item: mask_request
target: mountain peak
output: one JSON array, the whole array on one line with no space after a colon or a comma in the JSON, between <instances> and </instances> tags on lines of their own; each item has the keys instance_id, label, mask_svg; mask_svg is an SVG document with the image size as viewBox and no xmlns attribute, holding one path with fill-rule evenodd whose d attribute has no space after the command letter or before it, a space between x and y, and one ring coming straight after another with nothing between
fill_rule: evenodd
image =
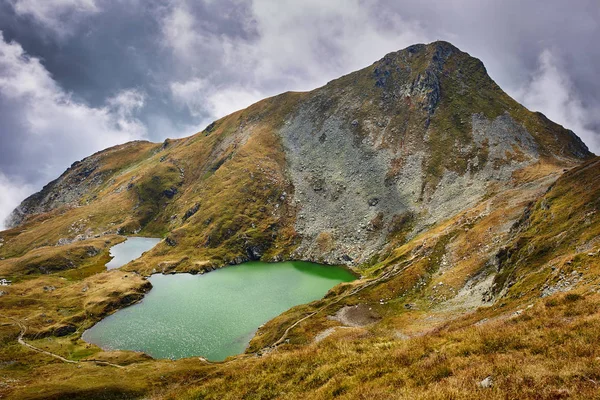
<instances>
[{"instance_id":1,"label":"mountain peak","mask_svg":"<svg viewBox=\"0 0 600 400\"><path fill-rule=\"evenodd\" d=\"M398 51L405 51L412 54L424 51L426 51L448 55L454 53L460 53L461 50L449 42L441 40L437 40L426 44L415 44L408 47Z\"/></svg>"},{"instance_id":2,"label":"mountain peak","mask_svg":"<svg viewBox=\"0 0 600 400\"><path fill-rule=\"evenodd\" d=\"M375 63L389 63L395 60L401 59L405 61L418 59L419 55L423 57L431 64L439 69L443 67L444 62L450 57L454 55L459 55L465 57L470 57L467 53L463 52L458 48L452 44L446 41L435 41L427 44L415 44L400 50L386 54L383 58ZM427 64L418 65L424 68Z\"/></svg>"}]
</instances>

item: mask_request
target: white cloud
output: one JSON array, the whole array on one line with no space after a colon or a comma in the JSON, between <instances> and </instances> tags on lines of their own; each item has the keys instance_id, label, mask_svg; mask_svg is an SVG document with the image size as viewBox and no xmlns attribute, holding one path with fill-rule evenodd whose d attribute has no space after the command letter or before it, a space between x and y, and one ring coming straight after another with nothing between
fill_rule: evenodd
<instances>
[{"instance_id":1,"label":"white cloud","mask_svg":"<svg viewBox=\"0 0 600 400\"><path fill-rule=\"evenodd\" d=\"M171 50L178 62L178 68L188 67L187 74L170 83L170 90L176 103L187 106L194 116L210 114L219 117L243 107L266 96L275 94L283 90L310 90L344 74L366 66L388 53L428 39L426 32L418 23L406 21L398 14L388 15L374 14L376 0L306 0L300 3L292 0L256 0L252 2L251 14L239 22L240 26L249 31L248 35L232 35L216 32L204 21L195 18L187 0L176 0L160 21L162 28L162 43ZM211 72L202 75L200 71L202 67Z\"/></svg>"},{"instance_id":2,"label":"white cloud","mask_svg":"<svg viewBox=\"0 0 600 400\"><path fill-rule=\"evenodd\" d=\"M201 115L202 111L206 109L205 101L203 95L208 83L203 79L197 78L193 78L188 81L182 82L171 82L170 87L171 95L175 103L181 106L185 106L189 110L192 115L197 116Z\"/></svg>"},{"instance_id":3,"label":"white cloud","mask_svg":"<svg viewBox=\"0 0 600 400\"><path fill-rule=\"evenodd\" d=\"M45 27L55 32L60 36L64 36L70 33L70 29L72 24L82 17L93 14L99 11L95 0L9 0L16 14L23 16L29 16Z\"/></svg>"},{"instance_id":4,"label":"white cloud","mask_svg":"<svg viewBox=\"0 0 600 400\"><path fill-rule=\"evenodd\" d=\"M123 90L107 101L104 107L92 107L78 100L59 86L37 58L29 57L17 42L6 43L0 31L0 102L10 107L10 112L3 113L4 133L0 137L0 157L29 161L13 169L8 165L2 176L3 187L8 186L7 191L15 194L4 198L0 206L7 207L13 203L9 200L28 192L29 186L21 190L15 190L22 186L14 182L23 180L39 186L56 177L74 161L110 146L128 141L145 137L147 130L143 123L135 115L144 105L144 94L136 90ZM7 210L1 209L0 215Z\"/></svg>"},{"instance_id":5,"label":"white cloud","mask_svg":"<svg viewBox=\"0 0 600 400\"><path fill-rule=\"evenodd\" d=\"M600 153L600 143L597 133L587 127L593 124L595 114L599 111L587 108L577 96L568 74L559 67L559 62L550 50L546 49L540 53L538 69L526 85L515 93L515 98L521 102L530 109L542 112L550 119L574 131L590 148L595 153Z\"/></svg>"},{"instance_id":6,"label":"white cloud","mask_svg":"<svg viewBox=\"0 0 600 400\"><path fill-rule=\"evenodd\" d=\"M121 91L114 96L106 100L106 102L111 118L114 118L114 126L121 132L127 132L136 136L145 136L146 132L146 127L135 117L136 113L144 107L146 98L145 94L138 90L134 89L126 89Z\"/></svg>"},{"instance_id":7,"label":"white cloud","mask_svg":"<svg viewBox=\"0 0 600 400\"><path fill-rule=\"evenodd\" d=\"M172 82L170 86L171 95L175 103L186 107L193 116L202 116L208 114L211 119L218 119L231 113L238 110L243 109L260 100L266 96L258 90L234 86L215 87L205 80L197 78L184 82Z\"/></svg>"},{"instance_id":8,"label":"white cloud","mask_svg":"<svg viewBox=\"0 0 600 400\"><path fill-rule=\"evenodd\" d=\"M282 0L275 3L268 0L255 0L253 4L253 11L257 22L256 26L260 36L255 56L258 68L257 73L259 79L268 79L272 74L304 72L310 85L319 85L342 74L367 66L387 53L401 49L409 45L427 40L428 36L418 23L407 21L398 14L391 12L387 15L376 14L378 2L374 0L307 0L300 2L292 0Z\"/></svg>"},{"instance_id":9,"label":"white cloud","mask_svg":"<svg viewBox=\"0 0 600 400\"><path fill-rule=\"evenodd\" d=\"M0 231L6 228L5 222L12 210L18 206L23 199L34 192L33 186L25 183L18 183L13 180L8 179L1 171L0 173Z\"/></svg>"},{"instance_id":10,"label":"white cloud","mask_svg":"<svg viewBox=\"0 0 600 400\"><path fill-rule=\"evenodd\" d=\"M173 7L170 11L164 18L161 25L165 42L174 52L180 59L188 59L191 55L195 54L194 48L199 40L198 36L194 29L194 18L184 3Z\"/></svg>"},{"instance_id":11,"label":"white cloud","mask_svg":"<svg viewBox=\"0 0 600 400\"><path fill-rule=\"evenodd\" d=\"M212 113L215 118L219 118L238 110L246 108L252 104L257 102L265 97L262 93L256 90L248 89L241 87L227 87L222 89L215 89L212 94L209 95L208 99Z\"/></svg>"},{"instance_id":12,"label":"white cloud","mask_svg":"<svg viewBox=\"0 0 600 400\"><path fill-rule=\"evenodd\" d=\"M197 122L199 123L189 124L182 122L174 121L173 119L160 115L153 114L147 117L147 125L152 126L154 131L158 132L161 136L161 140L168 138L178 138L190 136L198 132L213 120L204 119Z\"/></svg>"}]
</instances>

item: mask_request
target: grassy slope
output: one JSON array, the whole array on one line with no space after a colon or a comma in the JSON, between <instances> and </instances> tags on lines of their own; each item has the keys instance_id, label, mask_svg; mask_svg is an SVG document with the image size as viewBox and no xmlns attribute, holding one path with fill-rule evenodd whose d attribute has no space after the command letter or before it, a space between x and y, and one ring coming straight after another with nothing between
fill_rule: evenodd
<instances>
[{"instance_id":1,"label":"grassy slope","mask_svg":"<svg viewBox=\"0 0 600 400\"><path fill-rule=\"evenodd\" d=\"M600 163L597 159L567 173L556 182L546 194L542 193L531 208L534 212L513 216L516 224L503 243L525 243L537 231L535 247L552 245L556 255L535 263L525 262L516 255L502 262L499 277L506 271L526 275L494 304L454 318L438 318L447 312L428 303L428 295L441 276L450 275L445 282L451 287L453 278L468 276L468 266L480 260L475 250L499 215L472 210L415 239L391 254L388 262L397 262L416 254L419 260L396 278L384 281L353 300L371 304L383 318L374 326L340 329L320 343L311 343L313 335L323 327L315 328L309 319L290 336L292 342L260 357L241 356L222 364L207 365L194 359L172 362L139 360L121 370L84 364L80 367L59 363L44 364L41 355L3 370L2 375L17 380L13 394L19 398L59 398L63 395L86 397L123 398L140 395L161 398L374 398L529 398L533 399L592 398L597 394L600 320L598 286L600 275L600 244L589 240L599 228L598 206ZM573 291L542 298L540 293L552 265L568 274L575 267L585 274ZM452 268L452 274L439 275L441 253L453 255L474 254ZM10 350L12 359L29 354L5 336L6 343L11 343L3 352ZM382 293L400 289L406 293L379 305ZM571 240L563 248L554 246L559 229ZM478 387L478 382L491 375L495 385L487 389ZM403 304L420 299L416 309L405 310ZM364 273L377 276L381 267L376 265ZM339 287L327 297L332 299L346 289ZM424 274L428 276L425 287L409 283L422 281ZM558 265L553 261L557 258L572 262ZM566 204L572 204L571 212L562 212ZM113 361L125 360L124 355L116 355ZM68 351L82 353L85 349L72 348ZM55 342L50 348L64 348ZM507 198L489 201L513 201ZM109 357L96 352L95 357ZM553 214L555 218L543 219Z\"/></svg>"},{"instance_id":2,"label":"grassy slope","mask_svg":"<svg viewBox=\"0 0 600 400\"><path fill-rule=\"evenodd\" d=\"M495 318L539 295L539 286L561 275L548 275L550 259L562 269L566 265L581 272L580 263L589 261L585 250L576 258L572 246L582 245L586 232L595 232L595 216L573 215L583 221L590 219L590 225L574 225L572 214L561 209L553 214L568 217L550 233L545 224L555 223L546 211L547 203L533 214L536 229L518 235L505 226L521 216L528 203L538 197L563 166L572 164L571 133L518 105L485 77L482 64L461 52L445 66L441 82L442 98L430 123L428 182L433 186L444 168L463 170L459 161L439 156L458 141L462 146L470 142L470 119L454 119L470 111L492 118L505 109L542 143L543 158L538 164L515 174L514 189L493 188L480 205L436 226L404 245L402 228L394 245L360 268L366 279L378 277L396 267L408 268L355 296L346 298L290 332L288 349L260 360L242 358L222 366L203 366L185 360L176 363L142 361L127 368L130 373L85 365L85 372L95 376L95 383L73 372L73 366L47 362L44 356L34 356L14 342L19 330L9 321L2 328L1 362L9 363L0 372L7 379L17 379L7 390L16 390L16 396L34 396L44 386L57 394L80 393L82 397L104 393L107 398L164 390L175 381L184 386L169 387L179 397L189 384L212 370L217 374L203 381L218 396L221 376L230 376L240 381L231 393L232 398L260 385L266 396L287 389L282 380L294 375L292 368L314 371L311 361L315 353L323 354L318 369L323 377L306 384L304 374L292 390L313 390L314 396L328 397L335 391L357 395L358 382L348 375L344 388L329 391L326 371L353 370L355 353L363 353L374 374L390 375L382 366L390 352L366 352L369 347L401 349L404 342L392 340L398 332L408 336L428 329L452 329L462 336L463 328L479 318ZM0 298L3 314L26 321L32 338L46 336L57 328L72 324L79 332L65 338L46 337L35 344L78 360L82 356L109 357L77 339L82 330L121 304L121 300L134 301L147 289L142 278L119 271L95 275L106 262L109 239L110 245L121 239L111 235L116 233L167 236L173 246L165 242L126 269L150 274L154 270L199 271L254 257L249 250L261 253L267 259L286 257L298 241L293 226L296 210L289 204L292 190L285 172L285 158L275 131L298 106L312 95L334 95L337 90L354 85L357 95L364 96L363 114L390 113L396 126L405 127L385 141L390 147L420 141L426 116L420 108L427 104L427 93L406 103L392 102L393 108L368 98L383 98L398 88L373 85L384 61L339 79L315 93L288 93L268 99L218 121L205 131L186 139L168 140L164 144L134 143L135 151L120 151L120 147L95 155L107 177L82 198L78 207L63 207L32 217L23 225L1 233L0 270L18 283ZM500 288L505 282L524 282L511 285L504 307L479 311L447 328L441 328L446 321L457 316L457 310L437 306L454 296L473 276L491 269L488 260L506 244L512 249L496 279ZM379 324L365 329L348 330L349 337L325 351L309 345L318 332L338 324L324 317L346 304L370 303L383 318ZM250 347L258 351L280 337L286 326L350 290L352 285L337 287L327 300L298 307L265 325ZM583 195L569 199L573 187L555 192L569 183L569 174L550 191L559 199L547 204L568 208L575 201L576 209L592 211L597 205ZM435 49L429 47L411 61L412 73L406 79L419 79L420 64L426 66ZM563 228L576 232L553 253L547 249ZM63 246L54 246L61 238L72 238L91 229L90 239ZM471 78L463 93L451 97L460 74L468 74ZM577 188L582 192L593 187L598 168L591 167L583 172L590 185ZM128 354L115 355L117 363L128 359ZM405 378L410 387L422 378ZM405 309L405 304L416 304L416 309ZM280 371L273 371L274 365L283 363ZM125 385L117 376L127 377ZM443 289L435 285L443 280ZM246 379L238 371L247 371Z\"/></svg>"},{"instance_id":3,"label":"grassy slope","mask_svg":"<svg viewBox=\"0 0 600 400\"><path fill-rule=\"evenodd\" d=\"M196 271L221 266L234 260L253 258L248 252L253 248L270 259L293 248L294 232L292 226L295 212L288 204L293 190L285 174L285 160L283 151L274 131L304 94L287 93L264 101L217 121L211 131L191 138L174 146L169 155L185 166L186 176L181 193L166 209L162 218L171 221L169 237L174 245L163 243L137 263L130 264L129 268L148 274L158 265L167 270L171 269ZM198 150L205 141L213 149L211 154L198 154ZM185 219L186 212L196 207L197 211ZM197 159L202 161L195 165Z\"/></svg>"},{"instance_id":4,"label":"grassy slope","mask_svg":"<svg viewBox=\"0 0 600 400\"><path fill-rule=\"evenodd\" d=\"M317 328L300 326L287 348L260 358L252 358L226 364L222 373L200 382L198 388L187 391L188 398L481 398L594 398L598 389L599 349L597 345L600 322L598 286L600 282L599 204L600 188L600 159L595 159L563 175L548 191L537 198L508 233L511 258L502 257L508 250L499 247L500 261L496 283L506 282L507 292L493 305L477 309L461 317L439 318L448 311L434 305L439 299L427 304L435 284L443 279L447 286L463 286L452 281L473 274L469 267L478 262L477 248L491 241L485 236L497 222L498 215L486 214L464 215L407 244L393 256L399 261L407 253L426 255L396 278L384 281L369 292L360 294L360 302L367 302L383 316L382 321L375 326L340 330L319 344L309 344L315 333L333 323L327 322ZM583 275L566 295L561 292L541 298L543 288L560 280L560 276L571 276L574 269ZM441 253L456 256L472 254L453 266L450 274L439 275ZM491 375L495 385L489 389L478 388L477 383ZM404 310L400 306L411 300L417 301L418 310ZM378 298L389 300L380 306ZM278 321L285 324L285 313ZM385 294L395 292L391 299ZM425 281L423 288L416 283ZM171 396L180 397L181 391Z\"/></svg>"},{"instance_id":5,"label":"grassy slope","mask_svg":"<svg viewBox=\"0 0 600 400\"><path fill-rule=\"evenodd\" d=\"M78 204L71 204L62 206L45 213L32 216L21 225L6 231L2 231L3 246L0 247L0 259L22 256L30 250L46 246L55 246L61 238L73 238L77 235L86 234L87 229L91 229L93 235L111 233L116 233L120 226L126 224L127 218L124 212L132 209L135 200L124 187L130 182L132 177L143 172L148 158L155 152L159 145L143 142L136 142L105 150L89 158L100 159L99 168L94 172L107 176L101 184L92 186L90 190L79 200ZM79 172L71 169L64 174L67 178Z\"/></svg>"},{"instance_id":6,"label":"grassy slope","mask_svg":"<svg viewBox=\"0 0 600 400\"><path fill-rule=\"evenodd\" d=\"M415 338L403 340L393 336L374 336L360 329L347 329L326 339L318 345L310 345L295 351L278 353L262 358L255 358L229 363L218 372L195 384L196 388L171 394L171 398L209 399L268 398L351 398L374 399L401 398L419 399L450 398L478 399L483 397L498 399L510 398L551 399L571 397L592 398L597 394L599 351L596 345L600 324L598 309L599 296L595 294L583 299L575 296L559 296L546 303L541 303L514 318L504 318L477 326L457 327L452 326ZM479 388L478 383L488 376L492 376L495 386L490 389Z\"/></svg>"},{"instance_id":7,"label":"grassy slope","mask_svg":"<svg viewBox=\"0 0 600 400\"><path fill-rule=\"evenodd\" d=\"M470 115L478 112L491 120L506 111L527 128L539 143L542 156L541 163L560 168L573 165L578 156L587 156L569 131L527 110L509 97L490 79L480 61L443 42L393 53L369 67L333 81L324 87L308 93L287 93L267 99L215 122L210 128L189 138L165 141L162 145L140 142L120 146L98 153L67 171L62 178L80 182L79 176L92 160L99 164L84 184L98 175L102 177L101 184L91 185L76 205L65 206L29 218L24 225L2 233L3 244L0 248L0 259L20 256L41 246L53 246L62 238L74 238L77 234L100 235L108 233L136 234L171 238L170 245L164 242L129 269L146 274L156 270L201 271L261 255L268 259L284 257L293 250L297 242L294 230L295 210L290 201L293 189L286 175L285 155L276 133L278 128L304 103L316 97L327 99L320 113L314 117L319 120L345 106L342 102L346 91L362 101L353 118L377 118L390 123L381 146L398 149L398 158L391 163L389 176L395 176L408 154L426 150L424 191L431 194L445 169L465 174L467 157L458 149L471 147L470 157L478 155L482 166L486 156L486 147L473 147ZM397 94L408 87L417 88L414 97L400 98ZM518 154L507 155L506 163L518 158ZM438 86L425 78L437 76ZM430 100L436 93L440 101Z\"/></svg>"}]
</instances>

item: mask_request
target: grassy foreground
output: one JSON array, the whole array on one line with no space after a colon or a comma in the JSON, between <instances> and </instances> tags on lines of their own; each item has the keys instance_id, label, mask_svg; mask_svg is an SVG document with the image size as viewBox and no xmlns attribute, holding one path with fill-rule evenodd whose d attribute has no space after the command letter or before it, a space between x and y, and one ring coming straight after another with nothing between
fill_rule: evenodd
<instances>
[{"instance_id":1,"label":"grassy foreground","mask_svg":"<svg viewBox=\"0 0 600 400\"><path fill-rule=\"evenodd\" d=\"M63 363L52 363L35 369L36 379L26 378L27 384L9 398L32 399L138 398L201 399L243 399L300 398L323 399L341 398L378 399L404 398L409 399L478 399L483 397L497 399L528 399L597 398L600 366L600 319L598 294L562 294L547 299L519 313L512 312L487 319L477 314L461 319L421 336L407 339L390 336L374 335L360 328L344 328L320 342L294 350L281 349L263 357L241 357L222 364L206 365L200 361L191 359L175 362L139 361L121 369L91 365L67 365ZM489 376L492 387L481 387L480 383Z\"/></svg>"},{"instance_id":2,"label":"grassy foreground","mask_svg":"<svg viewBox=\"0 0 600 400\"><path fill-rule=\"evenodd\" d=\"M127 399L131 398L170 399L269 399L281 398L340 399L529 399L598 398L600 379L600 255L598 206L600 161L596 159L566 173L540 195L521 190L485 200L509 203L515 207L495 207L491 214L479 214L485 203L415 238L375 264L363 266L364 279L334 288L324 300L295 308L267 324L252 342L250 350L259 352L233 357L222 363L210 363L194 358L175 361L155 360L133 352L106 352L80 341L77 332L63 337L26 337L27 342L80 363L68 364L18 345L19 327L6 318L2 319L0 357L1 395L16 399ZM468 308L468 301L455 306L462 294L441 293L439 282L443 279L446 286L461 287L475 272L490 271L477 239L497 225L498 211L516 220L496 247L488 250L499 259L490 276L498 283L494 301ZM350 328L328 318L346 305L367 304L379 318L376 323ZM275 348L268 347L292 322L318 309L324 310L291 330L287 341ZM110 271L111 281L104 274L89 276L86 280L102 289L103 281L116 283L112 278L127 283L126 271ZM23 302L10 314L29 324L27 315L15 314L16 310L32 310L35 298L23 296ZM524 209L512 201L527 194L535 199ZM115 293L97 291L99 304L107 304L103 299ZM123 368L97 364L87 360L109 361ZM67 284L58 290L75 290L81 283ZM41 277L16 284L26 293L25 287ZM460 260L448 268L444 259ZM347 294L364 284L365 289L352 295ZM388 273L401 264L396 274ZM85 299L87 291L75 297ZM73 310L84 306L72 303Z\"/></svg>"}]
</instances>

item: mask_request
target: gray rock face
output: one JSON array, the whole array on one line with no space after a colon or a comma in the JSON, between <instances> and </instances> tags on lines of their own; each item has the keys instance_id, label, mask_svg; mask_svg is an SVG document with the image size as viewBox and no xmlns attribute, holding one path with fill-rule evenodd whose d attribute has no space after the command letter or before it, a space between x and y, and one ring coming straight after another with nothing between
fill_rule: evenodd
<instances>
[{"instance_id":1,"label":"gray rock face","mask_svg":"<svg viewBox=\"0 0 600 400\"><path fill-rule=\"evenodd\" d=\"M6 221L9 227L16 226L22 223L27 216L45 212L64 206L78 206L83 195L89 191L91 187L101 185L104 181L104 174L95 171L99 168L99 163L95 157L91 157L79 162L75 163L60 177L47 185L39 192L24 200L11 214Z\"/></svg>"},{"instance_id":2,"label":"gray rock face","mask_svg":"<svg viewBox=\"0 0 600 400\"><path fill-rule=\"evenodd\" d=\"M385 245L391 233L398 229L396 221L405 221L413 235L430 225L448 218L476 204L487 191L491 183L508 184L514 172L540 159L539 145L531 134L506 111L498 116L488 118L482 113L472 113L468 119L450 114L452 125L435 119L440 107L461 110L461 104L443 97L443 87L460 86L461 95L477 89L482 82L472 82L462 69L476 72L489 88L498 88L488 76L480 61L470 58L448 43L440 42L431 46L417 45L400 52L390 54L373 65L371 75L360 72L348 75L315 91L288 117L278 133L282 140L288 165L288 173L295 189L292 200L298 211L295 228L303 239L294 256L332 263L358 264L366 260ZM415 64L421 65L422 73L413 69Z\"/></svg>"},{"instance_id":3,"label":"gray rock face","mask_svg":"<svg viewBox=\"0 0 600 400\"><path fill-rule=\"evenodd\" d=\"M476 204L484 194L490 182L506 182L510 180L513 172L526 166L537 162L539 158L538 147L534 139L524 127L516 123L508 114L504 114L491 121L475 113L472 117L472 131L473 143L461 149L464 154L470 154L474 148L481 148L486 145L487 153L487 160L482 160L477 156L467 159L467 172L461 175L454 172L446 171L427 204L422 204L426 208L427 216L424 225L431 224L449 217Z\"/></svg>"},{"instance_id":4,"label":"gray rock face","mask_svg":"<svg viewBox=\"0 0 600 400\"><path fill-rule=\"evenodd\" d=\"M52 332L54 336L60 337L69 335L75 332L76 332L77 328L75 326L71 325L65 325L55 328L53 332Z\"/></svg>"},{"instance_id":5,"label":"gray rock face","mask_svg":"<svg viewBox=\"0 0 600 400\"><path fill-rule=\"evenodd\" d=\"M318 97L303 106L284 126L279 132L283 142L289 166L289 173L295 189L293 202L298 206L296 229L303 239L296 256L333 263L356 264L367 260L369 256L383 247L391 230L394 217L408 213L419 215L415 230L447 218L476 204L485 193L490 182L508 182L514 171L537 161L539 157L536 142L530 134L506 113L491 121L480 115L472 115L472 144L458 150L466 155L479 153L475 151L485 146L487 157L484 161L476 155L467 160L468 166L464 174L446 171L432 194L427 198L421 198L423 182L426 178L423 166L428 154L415 145L415 152L405 157L401 168L390 185L389 177L395 160L402 156L401 149L380 147L381 127L366 121L358 122L368 134L363 140L357 140L356 125L352 117L353 98L341 98L348 110L347 114L338 113L320 120L314 117L322 106ZM323 245L322 241L329 241L330 245Z\"/></svg>"},{"instance_id":6,"label":"gray rock face","mask_svg":"<svg viewBox=\"0 0 600 400\"><path fill-rule=\"evenodd\" d=\"M298 252L310 258L317 259L325 254L317 242L321 234L333 237L335 250L326 255L326 261L333 263L344 261L343 256L348 255L353 259L360 255L369 253L382 245L386 235L383 231L375 232L369 229L369 225L380 213L384 213L383 224L390 224L392 216L405 212L412 201L400 187L385 185L385 180L393 154L387 150L378 150L368 143L356 142L351 121L336 115L327 119L320 125L312 119L318 104L308 104L280 131L289 164L289 172L295 189L293 202L298 206L296 229L304 238Z\"/></svg>"}]
</instances>

